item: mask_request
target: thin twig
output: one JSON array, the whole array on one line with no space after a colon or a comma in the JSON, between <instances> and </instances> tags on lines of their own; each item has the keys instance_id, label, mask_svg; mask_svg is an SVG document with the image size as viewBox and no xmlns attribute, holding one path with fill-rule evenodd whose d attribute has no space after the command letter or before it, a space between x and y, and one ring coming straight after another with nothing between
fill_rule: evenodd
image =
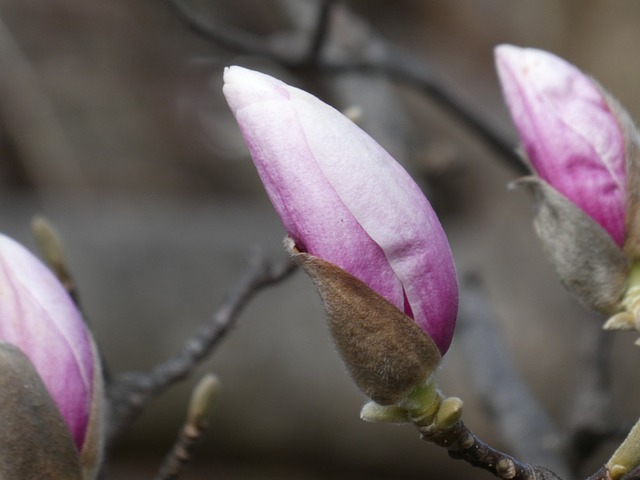
<instances>
[{"instance_id":1,"label":"thin twig","mask_svg":"<svg viewBox=\"0 0 640 480\"><path fill-rule=\"evenodd\" d=\"M368 28L363 20L341 5L342 13L358 24L365 24L366 28L359 29L370 38L359 42L363 51L353 53L347 58L332 58L327 55L310 55L310 52L320 51L323 42L328 43L332 40L326 34L326 19L319 15L317 34L311 48L302 52L295 48L296 42L270 41L271 37L262 38L241 30L216 24L211 20L204 18L185 6L181 0L167 0L179 16L192 31L208 40L234 51L265 57L293 70L311 68L320 72L336 74L349 73L369 74L374 73L384 74L397 81L413 87L433 100L452 115L496 153L517 176L530 173L517 152L516 144L465 99L461 92L455 90L447 80L425 61L405 50L394 46ZM324 2L327 13L332 2ZM347 49L337 48L342 53Z\"/></svg>"},{"instance_id":2,"label":"thin twig","mask_svg":"<svg viewBox=\"0 0 640 480\"><path fill-rule=\"evenodd\" d=\"M422 439L446 449L450 457L463 460L475 467L483 469L504 480L563 480L558 474L545 467L523 462L494 448L477 437L462 421L463 401L456 397L445 397L438 388L434 377L430 377L426 383L413 389L405 399L395 405L380 405L372 401L365 405L361 412L361 419L372 422L412 423L420 433Z\"/></svg>"},{"instance_id":3,"label":"thin twig","mask_svg":"<svg viewBox=\"0 0 640 480\"><path fill-rule=\"evenodd\" d=\"M167 0L167 2L189 29L201 36L222 46L231 50L246 52L254 52L254 54L271 58L277 57L276 61L285 60L289 54L281 56L274 53L274 48L264 39L257 36L250 35L243 31L226 25L222 25L214 24L213 21L206 19L194 12L180 0Z\"/></svg>"},{"instance_id":4,"label":"thin twig","mask_svg":"<svg viewBox=\"0 0 640 480\"><path fill-rule=\"evenodd\" d=\"M0 72L0 125L13 143L22 170L26 173L29 184L39 189L56 188L62 189L71 187L80 188L88 186L86 179L51 103L39 84L37 74L32 65L4 23L0 19L0 62L3 66Z\"/></svg>"},{"instance_id":5,"label":"thin twig","mask_svg":"<svg viewBox=\"0 0 640 480\"><path fill-rule=\"evenodd\" d=\"M468 276L464 283L464 294L459 316L456 340L462 351L472 357L465 364L469 370L469 377L474 384L474 389L491 412L493 418L505 440L517 453L518 458L525 458L529 461L550 468L553 472L523 464L483 443L463 426L456 427L461 431L449 432L444 440L423 435L425 439L447 447L452 458L461 458L473 465L490 471L500 478L526 479L571 478L569 466L558 450L558 434L547 414L537 402L519 375L506 351L500 334L493 323L493 316L484 291L477 278ZM593 435L609 436L618 430L598 420L606 413L610 414L612 409L605 411L610 403L610 381L609 362L610 338L599 335L597 345L590 363L592 373L586 380L586 387L595 400L574 408L582 410L575 420ZM587 480L613 480L605 466ZM619 480L640 480L640 469L636 469ZM527 468L532 468L536 476L530 477ZM505 476L505 472L516 473L513 477ZM590 422L587 418L590 414L596 417Z\"/></svg>"},{"instance_id":6,"label":"thin twig","mask_svg":"<svg viewBox=\"0 0 640 480\"><path fill-rule=\"evenodd\" d=\"M137 418L149 401L156 397L173 384L187 377L201 361L207 357L226 335L234 324L239 314L253 296L266 287L281 281L290 275L295 268L291 262L275 265L270 264L261 257L252 261L247 271L237 284L231 289L218 309L208 322L202 325L198 331L186 342L177 354L147 372L127 372L116 378L107 392L112 405L107 442L107 446Z\"/></svg>"},{"instance_id":7,"label":"thin twig","mask_svg":"<svg viewBox=\"0 0 640 480\"><path fill-rule=\"evenodd\" d=\"M545 468L522 463L510 456L486 444L470 431L460 419L452 427L442 430L433 430L428 427L418 427L423 439L440 446L446 448L450 457L463 460L474 466L490 472L496 477L507 480L561 480L559 476Z\"/></svg>"},{"instance_id":8,"label":"thin twig","mask_svg":"<svg viewBox=\"0 0 640 480\"><path fill-rule=\"evenodd\" d=\"M352 63L332 62L320 63L319 68L329 72L340 73L355 72L364 74L375 73L382 73L399 82L407 84L430 98L451 114L465 127L473 133L490 148L499 155L507 167L519 175L526 175L530 172L520 156L514 143L503 135L488 119L464 100L462 93L454 90L451 83L446 80L425 62L409 52L399 48L389 46L389 53L383 57L369 60L365 59Z\"/></svg>"},{"instance_id":9,"label":"thin twig","mask_svg":"<svg viewBox=\"0 0 640 480\"><path fill-rule=\"evenodd\" d=\"M317 63L328 36L330 15L336 0L322 0L317 17L317 20L306 57L306 61L308 65L313 65Z\"/></svg>"},{"instance_id":10,"label":"thin twig","mask_svg":"<svg viewBox=\"0 0 640 480\"><path fill-rule=\"evenodd\" d=\"M591 476L586 479L588 480L613 480L606 466L603 466L595 473ZM621 480L640 480L640 468L637 468L620 479Z\"/></svg>"},{"instance_id":11,"label":"thin twig","mask_svg":"<svg viewBox=\"0 0 640 480\"><path fill-rule=\"evenodd\" d=\"M498 432L518 457L539 465L544 465L564 478L570 478L570 468L560 452L560 436L548 414L535 398L515 367L513 359L506 348L503 336L495 324L495 315L479 280L474 276L468 276L464 281L456 337L456 341L466 358L464 362L474 391L485 405Z\"/></svg>"},{"instance_id":12,"label":"thin twig","mask_svg":"<svg viewBox=\"0 0 640 480\"><path fill-rule=\"evenodd\" d=\"M285 42L271 41L272 39L250 34L248 32L225 25L216 24L213 20L204 18L196 13L181 0L167 0L169 5L190 30L207 39L232 50L249 53L270 58L278 63L291 68L298 68L309 67L317 64L328 34L330 14L336 0L322 0L318 12L316 23L307 48L300 49L299 42Z\"/></svg>"},{"instance_id":13,"label":"thin twig","mask_svg":"<svg viewBox=\"0 0 640 480\"><path fill-rule=\"evenodd\" d=\"M208 426L207 416L213 402L217 398L220 387L218 379L213 375L206 375L197 385L192 394L186 420L173 447L165 459L155 480L175 480L179 478L188 462L192 459L195 450Z\"/></svg>"}]
</instances>

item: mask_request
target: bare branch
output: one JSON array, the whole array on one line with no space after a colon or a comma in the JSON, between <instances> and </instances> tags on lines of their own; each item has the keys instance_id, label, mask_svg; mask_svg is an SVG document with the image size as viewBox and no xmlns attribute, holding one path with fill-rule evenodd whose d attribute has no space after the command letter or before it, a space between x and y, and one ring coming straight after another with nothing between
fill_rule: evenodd
<instances>
[{"instance_id":1,"label":"bare branch","mask_svg":"<svg viewBox=\"0 0 640 480\"><path fill-rule=\"evenodd\" d=\"M485 116L481 114L463 99L461 92L455 91L451 84L438 75L430 66L410 53L398 48L391 48L388 54L383 58L375 60L363 60L353 63L327 62L320 67L325 71L337 73L352 72L364 73L382 73L399 82L404 83L416 89L436 102L446 111L452 114L461 124L472 132L501 158L506 166L519 175L525 175L530 173L520 156L514 143L503 136L497 128L491 124Z\"/></svg>"},{"instance_id":2,"label":"bare branch","mask_svg":"<svg viewBox=\"0 0 640 480\"><path fill-rule=\"evenodd\" d=\"M394 405L381 406L372 401L364 407L361 413L361 419L368 421L384 421L399 422L410 421L419 431L422 439L447 449L450 457L463 460L475 467L483 469L502 479L509 480L561 480L560 476L544 467L525 463L492 447L478 438L462 421L463 401L456 397L446 397L441 393L432 377L423 385L414 389L403 401Z\"/></svg>"},{"instance_id":3,"label":"bare branch","mask_svg":"<svg viewBox=\"0 0 640 480\"><path fill-rule=\"evenodd\" d=\"M461 351L467 356L465 363L473 388L489 411L493 423L508 445L512 446L517 456L535 464L544 465L565 478L570 478L570 468L560 453L560 436L544 408L539 404L515 367L501 334L494 322L494 314L484 291L478 279L474 277L467 277L463 284L463 291L457 328L456 339Z\"/></svg>"},{"instance_id":4,"label":"bare branch","mask_svg":"<svg viewBox=\"0 0 640 480\"><path fill-rule=\"evenodd\" d=\"M469 276L463 283L463 293L458 323L456 341L470 358L465 362L473 387L489 410L493 420L507 444L513 447L517 457L548 468L555 473L534 473L539 476L527 477L526 469L531 465L519 465L517 461L483 443L463 426L459 426L462 442L475 447L454 448L453 453L446 443L451 457L463 459L475 466L491 471L500 478L572 478L571 470L560 449L561 444L559 435L544 409L539 405L515 368L513 362L505 348L501 335L493 322L494 315L478 279ZM591 442L586 447L582 441L585 435L598 446L605 439L621 432L608 421L606 416L611 414L610 373L610 336L597 335L583 392L590 397L576 404L573 425L575 433L569 445L569 458L575 466L577 454L582 462L591 451ZM516 477L501 476L496 461L511 469L511 462L515 462ZM613 480L605 466L587 480ZM639 469L624 476L622 480L640 480ZM426 436L426 440L438 443L439 439L434 440Z\"/></svg>"},{"instance_id":5,"label":"bare branch","mask_svg":"<svg viewBox=\"0 0 640 480\"><path fill-rule=\"evenodd\" d=\"M210 320L201 326L176 355L158 365L148 372L128 372L117 377L108 389L108 396L112 407L109 425L110 429L107 436L107 446L130 425L139 415L147 404L173 384L184 379L195 369L198 364L208 356L226 335L234 324L240 312L259 291L288 277L296 267L289 261L283 264L273 265L260 256L252 261L244 276L228 293L225 299Z\"/></svg>"},{"instance_id":6,"label":"bare branch","mask_svg":"<svg viewBox=\"0 0 640 480\"><path fill-rule=\"evenodd\" d=\"M340 13L353 23L359 25L357 44L361 50L353 53L353 30L347 35L350 46L346 47L340 35L333 35L330 39L326 34L326 23L332 2L326 0L321 8L315 37L310 48L303 51L294 47L298 42L282 42L282 36L262 38L241 30L216 24L185 7L181 0L167 0L185 23L197 34L231 50L268 58L290 69L313 69L323 73L340 74L345 73L382 74L416 89L433 100L452 115L496 153L512 171L519 175L530 173L518 153L515 144L465 99L461 92L454 89L451 82L446 79L424 60L403 49L394 46L378 35L359 17L347 9L344 5L340 5ZM319 55L321 51L331 50L333 54ZM345 59L345 51L350 51Z\"/></svg>"},{"instance_id":7,"label":"bare branch","mask_svg":"<svg viewBox=\"0 0 640 480\"><path fill-rule=\"evenodd\" d=\"M214 24L213 21L204 18L194 12L180 0L167 0L169 5L186 25L190 29L199 35L228 49L244 52L252 52L256 55L265 56L271 58L277 57L277 61L281 60L285 63L289 52L285 54L277 53L271 45L266 41L258 36L251 35L241 30L225 25Z\"/></svg>"},{"instance_id":8,"label":"bare branch","mask_svg":"<svg viewBox=\"0 0 640 480\"><path fill-rule=\"evenodd\" d=\"M177 13L179 18L195 33L205 38L229 49L266 57L290 68L298 68L311 66L317 63L328 34L330 14L336 0L322 0L318 12L316 23L307 48L301 49L298 42L282 42L276 37L262 37L225 25L217 24L213 21L202 17L185 5L182 0L166 0L171 8Z\"/></svg>"},{"instance_id":9,"label":"bare branch","mask_svg":"<svg viewBox=\"0 0 640 480\"><path fill-rule=\"evenodd\" d=\"M192 394L185 423L173 447L165 459L155 480L175 480L179 478L186 464L190 461L199 442L208 427L207 416L212 404L219 392L220 387L218 379L214 375L208 374L197 385Z\"/></svg>"},{"instance_id":10,"label":"bare branch","mask_svg":"<svg viewBox=\"0 0 640 480\"><path fill-rule=\"evenodd\" d=\"M329 29L329 21L332 8L336 2L336 0L322 0L320 7L314 33L310 43L306 58L306 63L309 65L313 65L318 63L322 49L328 37Z\"/></svg>"},{"instance_id":11,"label":"bare branch","mask_svg":"<svg viewBox=\"0 0 640 480\"><path fill-rule=\"evenodd\" d=\"M449 456L455 459L461 459L474 466L490 472L496 477L507 480L562 480L559 476L553 472L541 467L522 463L510 456L495 449L482 441L471 432L461 420L450 427L442 430L433 430L427 427L419 427L422 439L431 442L447 449Z\"/></svg>"},{"instance_id":12,"label":"bare branch","mask_svg":"<svg viewBox=\"0 0 640 480\"><path fill-rule=\"evenodd\" d=\"M31 184L38 188L52 187L61 189L71 187L86 187L86 180L52 106L50 101L41 88L35 71L4 23L0 19L0 63L4 66L0 72L0 124L14 144L20 164Z\"/></svg>"},{"instance_id":13,"label":"bare branch","mask_svg":"<svg viewBox=\"0 0 640 480\"><path fill-rule=\"evenodd\" d=\"M610 473L606 466L603 466L595 473L586 480L614 480ZM621 478L616 480L640 480L640 467L631 472Z\"/></svg>"}]
</instances>

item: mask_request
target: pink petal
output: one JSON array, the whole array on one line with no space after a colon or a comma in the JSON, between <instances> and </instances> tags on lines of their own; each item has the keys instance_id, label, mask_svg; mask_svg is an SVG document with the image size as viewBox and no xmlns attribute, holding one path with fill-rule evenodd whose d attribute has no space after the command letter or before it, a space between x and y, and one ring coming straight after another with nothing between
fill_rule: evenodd
<instances>
[{"instance_id":1,"label":"pink petal","mask_svg":"<svg viewBox=\"0 0 640 480\"><path fill-rule=\"evenodd\" d=\"M625 162L624 139L621 129L602 92L595 82L572 65L550 53L534 49L524 49L508 45L501 45L495 49L496 64L506 101L528 157L537 174L582 209L605 229L619 246L624 243L625 213Z\"/></svg>"},{"instance_id":2,"label":"pink petal","mask_svg":"<svg viewBox=\"0 0 640 480\"><path fill-rule=\"evenodd\" d=\"M266 189L285 227L300 248L335 264L357 277L400 309L405 311L405 295L417 323L430 334L443 353L451 343L457 308L457 281L452 256L444 232L424 195L403 168L370 137L336 110L309 94L265 75L238 67L225 70L224 92L244 135Z\"/></svg>"},{"instance_id":3,"label":"pink petal","mask_svg":"<svg viewBox=\"0 0 640 480\"><path fill-rule=\"evenodd\" d=\"M21 245L4 235L0 235L0 340L15 345L29 357L61 412L79 450L83 445L91 405L93 378L93 357L88 333L79 312L63 287L48 269Z\"/></svg>"}]
</instances>

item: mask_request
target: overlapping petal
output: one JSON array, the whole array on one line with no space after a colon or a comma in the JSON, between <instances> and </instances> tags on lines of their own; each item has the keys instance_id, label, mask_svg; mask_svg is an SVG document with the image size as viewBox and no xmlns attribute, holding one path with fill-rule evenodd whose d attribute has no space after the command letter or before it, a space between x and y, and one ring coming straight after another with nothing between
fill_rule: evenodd
<instances>
[{"instance_id":1,"label":"overlapping petal","mask_svg":"<svg viewBox=\"0 0 640 480\"><path fill-rule=\"evenodd\" d=\"M528 158L537 174L584 211L609 233L618 246L622 246L625 240L626 188L625 159L625 144L622 130L608 104L605 96L595 81L561 58L541 50L520 48L509 45L501 45L495 49L496 64L504 95Z\"/></svg>"},{"instance_id":2,"label":"overlapping petal","mask_svg":"<svg viewBox=\"0 0 640 480\"><path fill-rule=\"evenodd\" d=\"M239 67L231 67L225 70L224 93L242 131L266 190L287 231L300 249L334 264L357 277L401 310L413 316L417 323L431 336L442 352L446 351L451 341L457 308L457 281L452 257L446 237L434 212L419 188L402 167L370 137L340 113L311 95L266 75Z\"/></svg>"},{"instance_id":3,"label":"overlapping petal","mask_svg":"<svg viewBox=\"0 0 640 480\"><path fill-rule=\"evenodd\" d=\"M26 354L41 377L49 393L57 405L72 435L79 451L83 446L90 414L94 379L94 360L90 338L79 312L63 287L49 270L21 245L4 235L0 235L0 341L12 344Z\"/></svg>"}]
</instances>

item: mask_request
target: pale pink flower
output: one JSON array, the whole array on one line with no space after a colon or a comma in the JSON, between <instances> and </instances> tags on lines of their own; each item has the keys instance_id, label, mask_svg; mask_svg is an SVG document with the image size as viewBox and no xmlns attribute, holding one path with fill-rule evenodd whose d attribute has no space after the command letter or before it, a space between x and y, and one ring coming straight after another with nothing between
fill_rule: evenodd
<instances>
[{"instance_id":1,"label":"pale pink flower","mask_svg":"<svg viewBox=\"0 0 640 480\"><path fill-rule=\"evenodd\" d=\"M375 141L339 112L308 93L261 73L235 66L226 69L224 75L224 93L240 127L266 190L288 233L295 242L298 249L332 263L356 277L413 319L430 335L443 354L448 349L453 334L457 308L458 290L454 263L445 234L427 199L405 170Z\"/></svg>"},{"instance_id":2,"label":"pale pink flower","mask_svg":"<svg viewBox=\"0 0 640 480\"><path fill-rule=\"evenodd\" d=\"M99 375L95 361L90 335L76 306L60 283L44 265L21 245L4 235L0 235L0 341L18 347L31 361L61 413L79 452L83 449L91 414L94 389L94 376Z\"/></svg>"},{"instance_id":3,"label":"pale pink flower","mask_svg":"<svg viewBox=\"0 0 640 480\"><path fill-rule=\"evenodd\" d=\"M532 167L538 175L597 222L612 238L619 247L625 242L626 193L625 144L623 132L602 90L594 80L566 61L546 51L501 44L495 51L495 60L505 99L519 133L524 150Z\"/></svg>"}]
</instances>

